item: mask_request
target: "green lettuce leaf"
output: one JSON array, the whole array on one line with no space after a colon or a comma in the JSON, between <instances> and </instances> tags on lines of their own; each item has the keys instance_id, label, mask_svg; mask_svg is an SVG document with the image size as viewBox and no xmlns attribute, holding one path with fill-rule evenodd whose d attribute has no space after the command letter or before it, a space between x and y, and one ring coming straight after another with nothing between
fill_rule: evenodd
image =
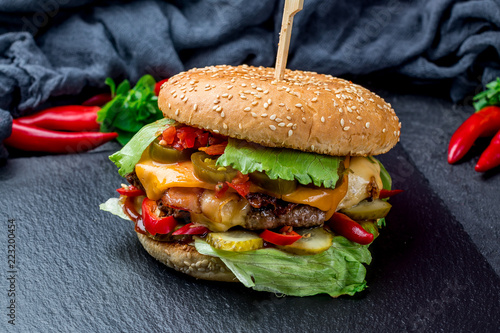
<instances>
[{"instance_id":1,"label":"green lettuce leaf","mask_svg":"<svg viewBox=\"0 0 500 333\"><path fill-rule=\"evenodd\" d=\"M159 136L166 127L174 123L174 120L163 118L155 122L149 124L140 129L122 149L109 157L112 162L119 168L119 174L123 176L133 171L136 164L140 159L143 152L151 143L155 138Z\"/></svg>"},{"instance_id":2,"label":"green lettuce leaf","mask_svg":"<svg viewBox=\"0 0 500 333\"><path fill-rule=\"evenodd\" d=\"M230 138L224 154L219 157L217 161L217 165L226 166L231 166L245 174L257 171L263 171L272 179L280 178L286 180L291 180L295 179L300 183L306 185L312 183L317 186L323 186L327 188L335 188L336 184L339 179L339 168L345 158L304 152L292 149L270 148L240 140Z\"/></svg>"},{"instance_id":3,"label":"green lettuce leaf","mask_svg":"<svg viewBox=\"0 0 500 333\"><path fill-rule=\"evenodd\" d=\"M112 214L120 217L126 220L130 220L130 219L124 212L119 202L119 198L111 198L106 201L106 202L99 205L99 208L104 211L108 212Z\"/></svg>"},{"instance_id":4,"label":"green lettuce leaf","mask_svg":"<svg viewBox=\"0 0 500 333\"><path fill-rule=\"evenodd\" d=\"M352 295L366 288L366 283L365 279L366 269L363 264L370 264L371 256L367 246L354 243L341 236L334 236L333 245L326 251L317 255L303 256L291 254L271 248L245 252L234 252L215 249L201 239L195 239L195 246L197 251L203 254L220 258L235 275L242 284L256 290L277 293L294 296L307 296L324 293L334 297L346 294Z\"/></svg>"}]
</instances>

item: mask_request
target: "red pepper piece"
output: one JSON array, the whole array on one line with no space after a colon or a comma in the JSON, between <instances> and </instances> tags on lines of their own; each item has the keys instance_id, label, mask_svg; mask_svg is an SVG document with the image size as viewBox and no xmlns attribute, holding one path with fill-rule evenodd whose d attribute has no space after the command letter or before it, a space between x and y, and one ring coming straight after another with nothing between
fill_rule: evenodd
<instances>
[{"instance_id":1,"label":"red pepper piece","mask_svg":"<svg viewBox=\"0 0 500 333\"><path fill-rule=\"evenodd\" d=\"M198 149L209 155L221 155L223 154L228 143L226 142L224 142L224 143L212 145L207 147L201 147Z\"/></svg>"},{"instance_id":2,"label":"red pepper piece","mask_svg":"<svg viewBox=\"0 0 500 333\"><path fill-rule=\"evenodd\" d=\"M500 165L500 131L498 131L486 149L482 154L475 167L475 170L479 172L484 172Z\"/></svg>"},{"instance_id":3,"label":"red pepper piece","mask_svg":"<svg viewBox=\"0 0 500 333\"><path fill-rule=\"evenodd\" d=\"M155 84L155 88L154 91L157 96L158 96L161 89L162 84L168 81L168 79L165 79L160 81Z\"/></svg>"},{"instance_id":4,"label":"red pepper piece","mask_svg":"<svg viewBox=\"0 0 500 333\"><path fill-rule=\"evenodd\" d=\"M171 234L174 235L201 235L210 232L210 230L206 227L200 225L196 225L193 223L188 223Z\"/></svg>"},{"instance_id":5,"label":"red pepper piece","mask_svg":"<svg viewBox=\"0 0 500 333\"><path fill-rule=\"evenodd\" d=\"M232 188L240 194L241 196L246 197L249 193L250 186L251 184L249 181L249 177L248 175L244 175L240 172L238 170L237 176L233 178L234 179L230 182L225 182L229 185L228 186Z\"/></svg>"},{"instance_id":6,"label":"red pepper piece","mask_svg":"<svg viewBox=\"0 0 500 333\"><path fill-rule=\"evenodd\" d=\"M359 224L347 216L341 213L336 212L328 222L328 224L333 231L353 242L355 242L364 245L370 244L374 238L373 234L372 234L367 231Z\"/></svg>"},{"instance_id":7,"label":"red pepper piece","mask_svg":"<svg viewBox=\"0 0 500 333\"><path fill-rule=\"evenodd\" d=\"M82 103L83 106L102 106L112 100L112 97L110 93L104 93L93 96Z\"/></svg>"},{"instance_id":8,"label":"red pepper piece","mask_svg":"<svg viewBox=\"0 0 500 333\"><path fill-rule=\"evenodd\" d=\"M173 126L171 126L164 130L162 134L162 138L168 145L172 145L174 141L176 138L176 128Z\"/></svg>"},{"instance_id":9,"label":"red pepper piece","mask_svg":"<svg viewBox=\"0 0 500 333\"><path fill-rule=\"evenodd\" d=\"M142 206L142 220L145 228L151 235L162 234L167 234L174 230L177 225L177 222L173 216L160 217L156 214L157 206L157 201L151 200L146 197L143 201Z\"/></svg>"},{"instance_id":10,"label":"red pepper piece","mask_svg":"<svg viewBox=\"0 0 500 333\"><path fill-rule=\"evenodd\" d=\"M10 137L4 140L4 143L9 146L26 151L36 151L52 153L73 153L86 151L97 147L117 137L118 133L84 132L60 132L44 129L38 127L25 125L20 123L16 120L13 120L12 133Z\"/></svg>"},{"instance_id":11,"label":"red pepper piece","mask_svg":"<svg viewBox=\"0 0 500 333\"><path fill-rule=\"evenodd\" d=\"M400 193L404 192L404 190L389 190L381 189L379 193L379 198L382 199L391 197Z\"/></svg>"},{"instance_id":12,"label":"red pepper piece","mask_svg":"<svg viewBox=\"0 0 500 333\"><path fill-rule=\"evenodd\" d=\"M281 246L290 245L298 240L303 237L298 234L289 227L289 229L285 229L288 227L285 227L280 230L281 233L274 232L267 229L262 232L259 236L266 242Z\"/></svg>"},{"instance_id":13,"label":"red pepper piece","mask_svg":"<svg viewBox=\"0 0 500 333\"><path fill-rule=\"evenodd\" d=\"M123 187L116 190L120 195L125 195L129 197L134 197L138 196L145 195L144 191L132 185L131 185L126 188L123 188Z\"/></svg>"},{"instance_id":14,"label":"red pepper piece","mask_svg":"<svg viewBox=\"0 0 500 333\"><path fill-rule=\"evenodd\" d=\"M215 194L216 198L220 198L223 197L226 192L229 188L229 185L225 182L219 182L215 187Z\"/></svg>"},{"instance_id":15,"label":"red pepper piece","mask_svg":"<svg viewBox=\"0 0 500 333\"><path fill-rule=\"evenodd\" d=\"M490 136L500 129L500 107L493 106L489 106L470 116L454 133L450 141L448 149L448 162L451 164L460 160L470 149L477 138L481 136Z\"/></svg>"},{"instance_id":16,"label":"red pepper piece","mask_svg":"<svg viewBox=\"0 0 500 333\"><path fill-rule=\"evenodd\" d=\"M62 106L49 108L35 114L15 119L21 124L35 126L42 128L54 130L62 130L78 132L87 131L99 130L100 126L97 122L97 112L101 108L97 106L89 106L69 105L67 106Z\"/></svg>"}]
</instances>

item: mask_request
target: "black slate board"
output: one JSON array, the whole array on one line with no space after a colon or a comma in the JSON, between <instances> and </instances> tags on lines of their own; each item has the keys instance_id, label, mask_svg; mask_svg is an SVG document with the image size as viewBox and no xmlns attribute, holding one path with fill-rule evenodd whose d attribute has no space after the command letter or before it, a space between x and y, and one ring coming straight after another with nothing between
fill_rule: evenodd
<instances>
[{"instance_id":1,"label":"black slate board","mask_svg":"<svg viewBox=\"0 0 500 333\"><path fill-rule=\"evenodd\" d=\"M0 169L0 220L4 229L0 232L0 242L4 256L0 263L2 278L0 284L0 331L37 332L70 331L116 332L133 331L157 332L166 331L227 331L234 332L301 331L377 332L402 331L491 332L500 331L500 278L465 231L463 221L458 221L453 207L447 206L436 193L436 189L418 169L413 149L405 149L403 136L402 144L381 158L394 177L394 187L408 190L391 200L394 207L388 218L388 225L372 247L374 260L368 271L368 290L354 297L330 298L324 295L304 298L292 297L281 298L271 294L246 289L242 285L199 281L170 270L149 257L140 246L133 230L132 224L99 210L98 205L116 194L115 190L123 181L107 157L117 146L112 144L88 154L61 156L44 156L12 159ZM8 219L15 219L16 259L16 326L8 324L7 271ZM428 98L422 102L426 107L436 106L436 100ZM409 106L404 102L407 97L398 97L401 108ZM488 242L497 241L494 234L489 236Z\"/></svg>"}]
</instances>

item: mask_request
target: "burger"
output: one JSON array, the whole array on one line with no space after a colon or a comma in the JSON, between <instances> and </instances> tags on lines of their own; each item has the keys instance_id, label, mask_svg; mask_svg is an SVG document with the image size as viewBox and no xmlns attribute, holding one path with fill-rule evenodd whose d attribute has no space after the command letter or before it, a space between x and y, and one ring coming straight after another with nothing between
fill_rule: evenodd
<instances>
[{"instance_id":1,"label":"burger","mask_svg":"<svg viewBox=\"0 0 500 333\"><path fill-rule=\"evenodd\" d=\"M195 68L172 77L161 88L157 102L165 118L142 128L124 148L110 157L130 184L117 189L121 197L108 200L101 208L134 222L139 241L150 255L171 268L200 279L242 283L257 290L297 296L304 296L325 293L335 297L345 294L351 295L366 288L366 264L370 264L371 256L368 247L377 236L391 206L386 200L391 194L391 179L384 167L374 156L389 151L399 140L401 125L390 104L369 90L345 80L311 72L287 70L282 81L274 80L274 68L254 67L244 65Z\"/></svg>"}]
</instances>

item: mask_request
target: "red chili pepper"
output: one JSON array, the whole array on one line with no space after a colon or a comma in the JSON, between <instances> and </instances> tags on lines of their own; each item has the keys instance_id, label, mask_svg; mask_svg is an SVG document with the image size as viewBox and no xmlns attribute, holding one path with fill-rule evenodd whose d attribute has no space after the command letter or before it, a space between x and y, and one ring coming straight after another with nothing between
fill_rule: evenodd
<instances>
[{"instance_id":1,"label":"red chili pepper","mask_svg":"<svg viewBox=\"0 0 500 333\"><path fill-rule=\"evenodd\" d=\"M379 198L382 199L391 197L400 193L404 192L404 190L389 190L381 189L379 193Z\"/></svg>"},{"instance_id":2,"label":"red chili pepper","mask_svg":"<svg viewBox=\"0 0 500 333\"><path fill-rule=\"evenodd\" d=\"M123 188L123 187L116 190L120 195L125 195L129 197L134 197L138 196L145 195L144 191L132 185L130 185L126 188Z\"/></svg>"},{"instance_id":3,"label":"red chili pepper","mask_svg":"<svg viewBox=\"0 0 500 333\"><path fill-rule=\"evenodd\" d=\"M475 167L475 170L479 172L484 172L500 165L500 131L498 131L486 149L482 154Z\"/></svg>"},{"instance_id":4,"label":"red chili pepper","mask_svg":"<svg viewBox=\"0 0 500 333\"><path fill-rule=\"evenodd\" d=\"M283 227L279 233L274 232L267 229L262 232L259 236L265 241L279 246L290 245L298 240L303 237L294 231L293 232L292 227Z\"/></svg>"},{"instance_id":5,"label":"red chili pepper","mask_svg":"<svg viewBox=\"0 0 500 333\"><path fill-rule=\"evenodd\" d=\"M472 115L456 130L451 139L448 149L448 162L451 164L460 160L470 149L477 138L481 136L490 136L497 132L500 128L500 107L494 106L489 106Z\"/></svg>"},{"instance_id":6,"label":"red chili pepper","mask_svg":"<svg viewBox=\"0 0 500 333\"><path fill-rule=\"evenodd\" d=\"M97 106L89 106L69 105L50 108L29 116L21 117L16 120L21 124L35 126L42 128L54 130L64 130L77 132L99 130L100 126L97 122L97 112L101 108Z\"/></svg>"},{"instance_id":7,"label":"red chili pepper","mask_svg":"<svg viewBox=\"0 0 500 333\"><path fill-rule=\"evenodd\" d=\"M229 185L225 182L219 182L215 187L215 194L216 198L220 198L223 197L226 192L229 188Z\"/></svg>"},{"instance_id":8,"label":"red chili pepper","mask_svg":"<svg viewBox=\"0 0 500 333\"><path fill-rule=\"evenodd\" d=\"M93 96L82 103L83 106L102 106L112 100L112 97L110 93L104 93Z\"/></svg>"},{"instance_id":9,"label":"red chili pepper","mask_svg":"<svg viewBox=\"0 0 500 333\"><path fill-rule=\"evenodd\" d=\"M155 84L155 88L154 90L156 95L158 96L161 89L162 84L168 81L168 79L165 79L160 81Z\"/></svg>"},{"instance_id":10,"label":"red chili pepper","mask_svg":"<svg viewBox=\"0 0 500 333\"><path fill-rule=\"evenodd\" d=\"M200 235L208 233L210 231L207 227L199 225L195 225L194 223L188 223L171 234L174 235Z\"/></svg>"},{"instance_id":11,"label":"red chili pepper","mask_svg":"<svg viewBox=\"0 0 500 333\"><path fill-rule=\"evenodd\" d=\"M73 153L86 151L97 147L117 137L118 133L82 132L61 132L44 129L38 127L21 124L15 119L13 123L11 136L3 141L7 145L19 149L27 151L36 151L54 153Z\"/></svg>"},{"instance_id":12,"label":"red chili pepper","mask_svg":"<svg viewBox=\"0 0 500 333\"><path fill-rule=\"evenodd\" d=\"M333 231L353 242L355 242L364 245L370 244L374 240L374 236L363 228L362 226L347 216L341 213L336 212L328 222L328 224Z\"/></svg>"},{"instance_id":13,"label":"red chili pepper","mask_svg":"<svg viewBox=\"0 0 500 333\"><path fill-rule=\"evenodd\" d=\"M143 201L142 206L142 220L144 224L145 229L152 235L161 234L167 234L174 230L177 225L176 219L172 216L163 217L159 217L156 213L157 205L156 201L151 200L146 197Z\"/></svg>"}]
</instances>

